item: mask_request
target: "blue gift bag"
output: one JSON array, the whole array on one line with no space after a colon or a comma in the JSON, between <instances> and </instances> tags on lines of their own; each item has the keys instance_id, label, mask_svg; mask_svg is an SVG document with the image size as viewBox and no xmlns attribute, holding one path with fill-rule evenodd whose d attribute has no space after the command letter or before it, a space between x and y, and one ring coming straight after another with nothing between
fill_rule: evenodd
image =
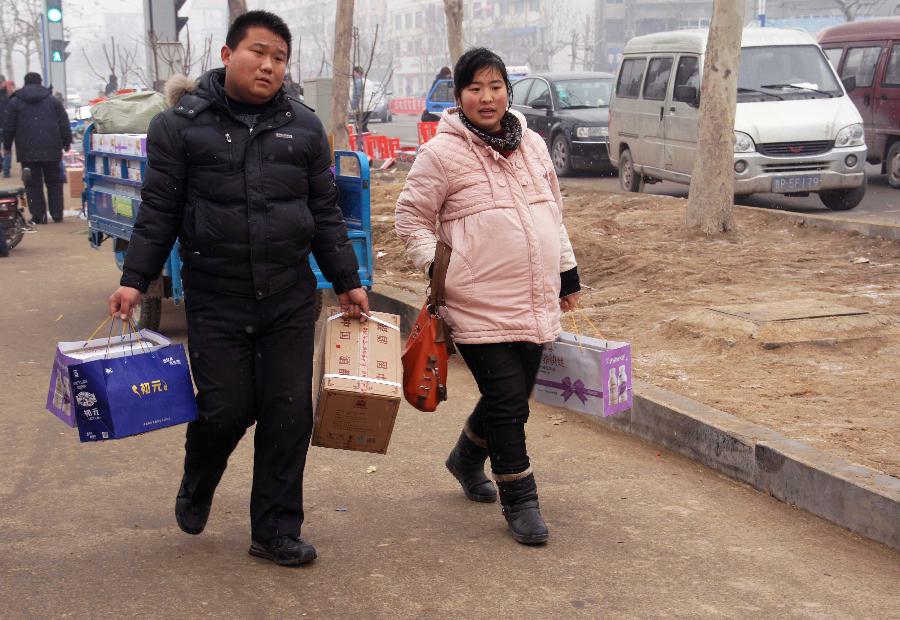
<instances>
[{"instance_id":1,"label":"blue gift bag","mask_svg":"<svg viewBox=\"0 0 900 620\"><path fill-rule=\"evenodd\" d=\"M82 442L121 438L196 420L198 416L188 363L183 345L170 345L154 351L108 359L103 359L74 364L68 367L75 410L75 419Z\"/></svg>"}]
</instances>

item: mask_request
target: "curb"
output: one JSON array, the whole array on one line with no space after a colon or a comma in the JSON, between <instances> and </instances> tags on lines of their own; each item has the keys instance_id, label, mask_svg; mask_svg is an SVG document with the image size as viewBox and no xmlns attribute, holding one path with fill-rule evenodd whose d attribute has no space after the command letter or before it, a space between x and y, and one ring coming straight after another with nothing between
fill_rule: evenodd
<instances>
[{"instance_id":1,"label":"curb","mask_svg":"<svg viewBox=\"0 0 900 620\"><path fill-rule=\"evenodd\" d=\"M900 240L900 225L870 221L863 219L839 219L821 215L797 213L778 209L769 209L757 207L738 205L734 205L734 208L756 213L765 213L781 217L800 225L833 231L845 231L856 232L864 236L877 237L894 240Z\"/></svg>"},{"instance_id":2,"label":"curb","mask_svg":"<svg viewBox=\"0 0 900 620\"><path fill-rule=\"evenodd\" d=\"M894 549L900 550L900 480L866 467L860 466L784 436L774 430L754 424L667 390L636 380L634 387L634 407L629 411L610 417L580 416L604 427L633 435L691 459L776 498ZM393 287L381 286L368 294L374 307L401 316L401 327L405 334L416 320L423 300L418 295Z\"/></svg>"}]
</instances>

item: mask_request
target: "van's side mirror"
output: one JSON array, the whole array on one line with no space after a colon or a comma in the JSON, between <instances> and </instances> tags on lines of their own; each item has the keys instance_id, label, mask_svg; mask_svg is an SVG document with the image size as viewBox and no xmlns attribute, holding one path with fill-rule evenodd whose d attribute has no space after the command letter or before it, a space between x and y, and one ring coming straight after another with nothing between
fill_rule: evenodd
<instances>
[{"instance_id":1,"label":"van's side mirror","mask_svg":"<svg viewBox=\"0 0 900 620\"><path fill-rule=\"evenodd\" d=\"M698 89L694 86L684 86L675 86L674 98L676 101L683 102L695 107L699 106L699 94Z\"/></svg>"},{"instance_id":2,"label":"van's side mirror","mask_svg":"<svg viewBox=\"0 0 900 620\"><path fill-rule=\"evenodd\" d=\"M539 109L548 110L548 111L552 109L550 103L546 101L535 101L530 104L533 109Z\"/></svg>"},{"instance_id":3,"label":"van's side mirror","mask_svg":"<svg viewBox=\"0 0 900 620\"><path fill-rule=\"evenodd\" d=\"M851 92L857 88L856 75L852 75L846 77L842 79L842 83L847 93Z\"/></svg>"}]
</instances>

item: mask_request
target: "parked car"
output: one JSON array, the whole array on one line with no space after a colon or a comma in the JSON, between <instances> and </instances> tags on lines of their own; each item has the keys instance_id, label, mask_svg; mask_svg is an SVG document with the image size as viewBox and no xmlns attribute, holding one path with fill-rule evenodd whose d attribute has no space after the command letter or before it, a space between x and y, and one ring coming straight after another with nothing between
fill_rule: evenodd
<instances>
[{"instance_id":1,"label":"parked car","mask_svg":"<svg viewBox=\"0 0 900 620\"><path fill-rule=\"evenodd\" d=\"M530 128L539 134L547 144L557 175L566 176L576 169L611 170L608 148L608 136L609 104L614 82L613 74L594 72L573 73L539 73L530 75L513 84L512 107L524 115Z\"/></svg>"},{"instance_id":2,"label":"parked car","mask_svg":"<svg viewBox=\"0 0 900 620\"><path fill-rule=\"evenodd\" d=\"M805 196L815 192L828 209L850 210L862 201L866 188L865 162L866 148L861 116L814 38L800 31L750 27L743 31L734 132L734 194L770 193ZM708 34L706 30L660 33L633 38L626 44L611 106L610 157L619 169L620 184L626 191L640 191L644 183L666 180L689 185L694 164L698 138L700 83Z\"/></svg>"},{"instance_id":3,"label":"parked car","mask_svg":"<svg viewBox=\"0 0 900 620\"><path fill-rule=\"evenodd\" d=\"M426 113L439 118L445 109L455 106L455 100L453 82L450 78L441 80L435 80L426 96L425 103L425 107Z\"/></svg>"},{"instance_id":4,"label":"parked car","mask_svg":"<svg viewBox=\"0 0 900 620\"><path fill-rule=\"evenodd\" d=\"M867 162L882 165L882 173L887 174L890 185L895 188L900 188L900 16L847 23L824 30L818 37L819 42L834 68L845 81L851 79L855 81L855 88L848 88L849 93L862 117L865 130L865 139L868 147Z\"/></svg>"},{"instance_id":5,"label":"parked car","mask_svg":"<svg viewBox=\"0 0 900 620\"><path fill-rule=\"evenodd\" d=\"M384 84L374 80L368 79L363 81L364 85L363 103L362 112L369 112L369 120L378 120L382 122L392 122L392 114L390 108L390 97L393 93L385 88ZM353 94L351 80L350 91L350 99L352 102ZM352 118L355 111L351 109L350 114Z\"/></svg>"}]
</instances>

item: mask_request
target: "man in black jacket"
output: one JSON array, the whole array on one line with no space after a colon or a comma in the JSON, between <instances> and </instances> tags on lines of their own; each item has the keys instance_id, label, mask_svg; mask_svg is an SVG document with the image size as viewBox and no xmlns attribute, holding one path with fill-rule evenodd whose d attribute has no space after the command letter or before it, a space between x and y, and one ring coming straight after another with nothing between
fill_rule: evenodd
<instances>
[{"instance_id":1,"label":"man in black jacket","mask_svg":"<svg viewBox=\"0 0 900 620\"><path fill-rule=\"evenodd\" d=\"M120 287L110 298L110 312L127 317L159 273L177 237L180 241L187 314L189 348L200 419L188 425L183 479L176 500L176 520L183 531L198 535L205 527L214 493L230 455L249 426L256 422L251 517L251 554L285 565L305 564L317 557L314 548L299 537L302 520L302 478L312 427L311 384L316 283L307 258L312 250L326 278L331 281L347 316L358 318L369 309L366 294L360 285L357 263L337 201L329 144L321 123L309 108L288 98L281 88L292 37L283 20L270 13L253 10L234 20L221 53L224 67L204 74L195 88L153 119L147 135L148 163L142 189L142 204L131 236Z\"/></svg>"},{"instance_id":2,"label":"man in black jacket","mask_svg":"<svg viewBox=\"0 0 900 620\"><path fill-rule=\"evenodd\" d=\"M9 103L4 122L3 137L3 148L8 153L15 140L17 159L24 168L31 168L31 178L26 184L27 196L33 222L46 225L48 201L50 214L55 222L61 222L63 218L64 200L62 166L62 153L69 150L73 139L67 114L63 105L52 94L51 90L42 86L41 75L32 72L25 75L23 88L15 92ZM47 202L44 197L43 186L46 182L47 189Z\"/></svg>"}]
</instances>

